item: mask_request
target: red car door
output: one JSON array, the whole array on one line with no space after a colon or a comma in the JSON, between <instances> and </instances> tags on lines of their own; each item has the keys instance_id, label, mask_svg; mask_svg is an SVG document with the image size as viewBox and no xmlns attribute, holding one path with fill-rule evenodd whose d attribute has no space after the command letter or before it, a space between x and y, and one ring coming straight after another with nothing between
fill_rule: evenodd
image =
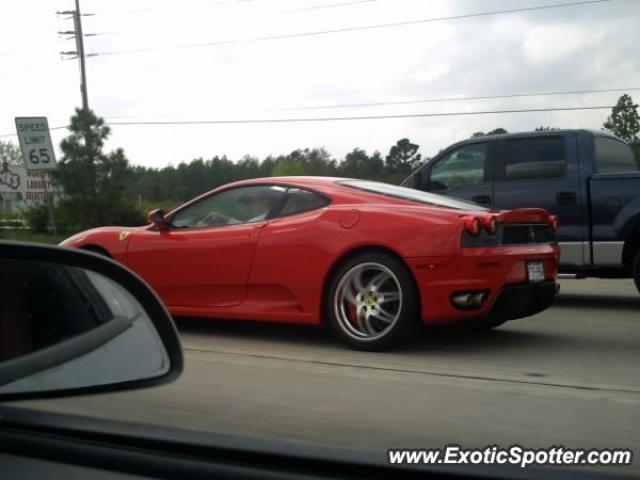
<instances>
[{"instance_id":1,"label":"red car door","mask_svg":"<svg viewBox=\"0 0 640 480\"><path fill-rule=\"evenodd\" d=\"M280 187L262 185L224 190L184 206L168 218L169 230L145 230L133 233L128 246L127 264L153 287L167 305L196 307L231 306L241 303L246 296L248 279L251 269L258 239L268 213L281 200L284 190Z\"/></svg>"},{"instance_id":2,"label":"red car door","mask_svg":"<svg viewBox=\"0 0 640 480\"><path fill-rule=\"evenodd\" d=\"M246 224L210 229L154 231L147 230L133 235L129 243L128 260L129 266L143 277L155 290L166 304L172 306L231 306L239 303L245 298L247 281L251 266L259 232L257 224Z\"/></svg>"}]
</instances>

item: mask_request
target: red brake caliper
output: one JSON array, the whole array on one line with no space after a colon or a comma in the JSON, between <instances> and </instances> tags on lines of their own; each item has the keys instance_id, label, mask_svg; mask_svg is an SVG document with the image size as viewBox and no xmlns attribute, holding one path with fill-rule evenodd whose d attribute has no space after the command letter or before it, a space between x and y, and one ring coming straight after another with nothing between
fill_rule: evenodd
<instances>
[{"instance_id":1,"label":"red brake caliper","mask_svg":"<svg viewBox=\"0 0 640 480\"><path fill-rule=\"evenodd\" d=\"M349 304L348 309L349 319L354 325L357 321L357 309L355 305Z\"/></svg>"}]
</instances>

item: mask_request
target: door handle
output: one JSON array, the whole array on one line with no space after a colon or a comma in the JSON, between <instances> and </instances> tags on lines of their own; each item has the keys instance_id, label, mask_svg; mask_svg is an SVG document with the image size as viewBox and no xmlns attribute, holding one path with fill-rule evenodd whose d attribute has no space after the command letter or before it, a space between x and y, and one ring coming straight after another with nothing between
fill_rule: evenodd
<instances>
[{"instance_id":1,"label":"door handle","mask_svg":"<svg viewBox=\"0 0 640 480\"><path fill-rule=\"evenodd\" d=\"M491 200L489 195L476 195L471 197L471 200L476 203L487 205L489 205Z\"/></svg>"},{"instance_id":2,"label":"door handle","mask_svg":"<svg viewBox=\"0 0 640 480\"><path fill-rule=\"evenodd\" d=\"M577 197L575 192L558 192L556 195L556 199L557 205L573 205L577 203Z\"/></svg>"}]
</instances>

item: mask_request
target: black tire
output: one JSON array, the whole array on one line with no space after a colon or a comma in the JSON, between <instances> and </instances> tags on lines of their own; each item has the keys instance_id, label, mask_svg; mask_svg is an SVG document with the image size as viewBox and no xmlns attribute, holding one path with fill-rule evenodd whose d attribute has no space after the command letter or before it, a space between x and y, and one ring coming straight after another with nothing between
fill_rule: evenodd
<instances>
[{"instance_id":1,"label":"black tire","mask_svg":"<svg viewBox=\"0 0 640 480\"><path fill-rule=\"evenodd\" d=\"M633 263L633 276L636 287L639 292L640 292L640 249L636 252L635 257Z\"/></svg>"},{"instance_id":2,"label":"black tire","mask_svg":"<svg viewBox=\"0 0 640 480\"><path fill-rule=\"evenodd\" d=\"M113 258L107 250L101 247L97 246L89 245L91 246L81 247L82 250L89 251L93 253L101 255L111 259L112 258Z\"/></svg>"},{"instance_id":3,"label":"black tire","mask_svg":"<svg viewBox=\"0 0 640 480\"><path fill-rule=\"evenodd\" d=\"M382 252L365 252L348 259L334 272L328 286L324 300L324 310L327 321L339 339L356 349L370 351L380 351L396 346L406 339L413 329L419 325L420 313L418 293L411 273L402 262L390 255ZM358 297L364 300L358 303L358 307L349 300L345 300L345 292L350 291L353 296L355 289L351 280L355 275L359 275L360 280L369 278L365 287L373 284L375 278L383 279L389 274L388 280L381 281L378 292L368 293L363 297L363 289ZM365 323L369 328L362 336L358 331ZM397 289L398 300L394 300L393 289ZM374 334L374 325L381 328L380 332ZM345 305L350 310L352 318L348 319L349 313L345 311ZM366 319L359 314L355 311L363 311ZM394 320L386 323L391 316ZM350 298L355 302L356 296ZM366 278L367 274L374 275ZM381 318L388 319L383 322ZM394 314L389 314L390 309Z\"/></svg>"}]
</instances>

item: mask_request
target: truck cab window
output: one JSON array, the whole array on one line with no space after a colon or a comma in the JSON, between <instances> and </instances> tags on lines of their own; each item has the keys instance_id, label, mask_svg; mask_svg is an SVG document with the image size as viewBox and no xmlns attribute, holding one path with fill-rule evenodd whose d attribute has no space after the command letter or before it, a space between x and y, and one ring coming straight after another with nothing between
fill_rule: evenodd
<instances>
[{"instance_id":1,"label":"truck cab window","mask_svg":"<svg viewBox=\"0 0 640 480\"><path fill-rule=\"evenodd\" d=\"M451 190L466 185L480 184L484 183L485 173L485 166L487 154L488 143L484 142L462 146L450 153L433 165L431 173L430 186L430 191L442 191Z\"/></svg>"},{"instance_id":2,"label":"truck cab window","mask_svg":"<svg viewBox=\"0 0 640 480\"><path fill-rule=\"evenodd\" d=\"M638 172L640 168L630 147L624 143L613 138L595 137L594 141L595 145L595 155L596 165L598 173L611 173Z\"/></svg>"},{"instance_id":3,"label":"truck cab window","mask_svg":"<svg viewBox=\"0 0 640 480\"><path fill-rule=\"evenodd\" d=\"M545 138L530 138L510 140L506 141L504 145L502 167L505 180L525 180L564 177L566 172L566 149L565 140L561 137L547 137Z\"/></svg>"}]
</instances>

